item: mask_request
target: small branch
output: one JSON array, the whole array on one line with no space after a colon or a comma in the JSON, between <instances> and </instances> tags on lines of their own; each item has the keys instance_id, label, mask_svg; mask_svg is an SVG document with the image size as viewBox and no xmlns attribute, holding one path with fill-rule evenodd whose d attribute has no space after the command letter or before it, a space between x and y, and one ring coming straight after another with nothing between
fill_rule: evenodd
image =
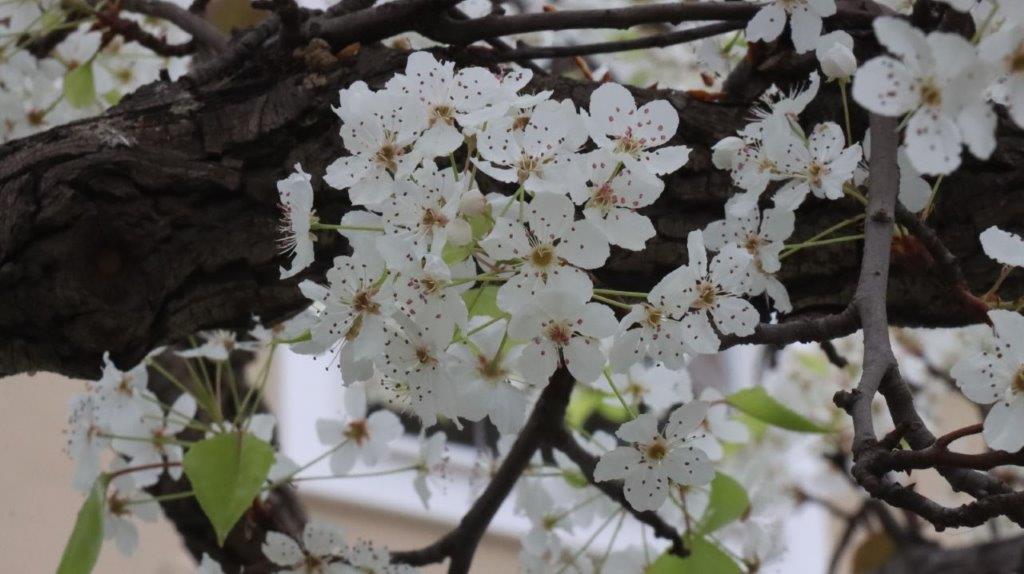
<instances>
[{"instance_id":1,"label":"small branch","mask_svg":"<svg viewBox=\"0 0 1024 574\"><path fill-rule=\"evenodd\" d=\"M562 452L571 460L579 466L587 481L623 507L639 521L651 527L655 535L672 543L672 553L681 556L687 556L688 552L677 530L663 520L657 513L650 511L637 511L626 500L623 493L621 481L613 481L601 482L594 480L593 475L598 459L585 450L572 436L569 431L562 427L549 440L552 447Z\"/></svg>"},{"instance_id":2,"label":"small branch","mask_svg":"<svg viewBox=\"0 0 1024 574\"><path fill-rule=\"evenodd\" d=\"M661 48L694 41L723 34L744 27L744 22L728 21L667 33L654 35L636 39L567 46L524 47L496 53L487 60L495 62L510 61L520 59L557 58L619 52L649 48Z\"/></svg>"},{"instance_id":3,"label":"small branch","mask_svg":"<svg viewBox=\"0 0 1024 574\"><path fill-rule=\"evenodd\" d=\"M191 35L197 44L206 48L215 53L224 53L228 47L228 38L212 24L197 14L171 3L160 0L121 0L121 9L165 20L180 28Z\"/></svg>"},{"instance_id":4,"label":"small branch","mask_svg":"<svg viewBox=\"0 0 1024 574\"><path fill-rule=\"evenodd\" d=\"M493 517L529 464L534 454L549 436L558 431L562 422L574 382L572 377L565 368L560 368L554 375L538 400L530 417L487 487L464 516L457 527L429 546L416 550L392 553L393 562L419 566L434 563L450 558L449 574L461 574L468 573L478 544Z\"/></svg>"}]
</instances>

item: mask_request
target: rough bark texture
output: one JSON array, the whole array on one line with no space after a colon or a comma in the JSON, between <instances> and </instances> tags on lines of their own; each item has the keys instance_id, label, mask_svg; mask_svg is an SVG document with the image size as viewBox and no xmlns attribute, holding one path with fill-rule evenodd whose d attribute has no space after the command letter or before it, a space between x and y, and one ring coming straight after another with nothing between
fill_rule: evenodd
<instances>
[{"instance_id":1,"label":"rough bark texture","mask_svg":"<svg viewBox=\"0 0 1024 574\"><path fill-rule=\"evenodd\" d=\"M132 365L155 345L176 341L203 328L246 326L253 312L265 319L282 318L305 304L293 281L278 280L276 183L297 162L316 175L343 152L333 111L339 89L358 79L379 85L404 64L404 53L369 46L324 74L308 72L295 60L248 63L229 79L192 92L186 82L159 82L143 88L103 116L56 129L0 147L0 327L0 375L44 369L74 376L96 376L102 352L109 349L119 365ZM695 148L688 166L669 178L664 196L648 210L659 233L642 253L616 251L598 277L604 285L642 289L684 259L686 233L724 215L722 206L731 193L727 174L711 168L709 146L744 124L748 103L709 102L678 92L635 90L638 98L667 97L678 109L682 120L676 140ZM1024 185L1024 134L1004 127L994 160L966 167L944 183L932 224L961 262L970 287L981 292L994 280L995 268L979 249L977 233L992 224L1019 230L1024 219L1024 204L1015 200ZM889 295L890 315L895 323L940 326L980 321L979 311L939 281L927 256L910 241L896 257ZM851 299L861 254L855 243L803 251L787 259L781 278L790 289L796 314L840 310ZM856 206L812 201L800 210L795 241L856 213ZM570 97L584 107L595 84L559 78L537 78L530 89L554 89L556 98ZM327 222L349 209L344 194L318 182L317 210ZM320 263L303 276L320 278L329 254L344 251L344 240L332 233L319 234ZM812 115L833 118L840 112L838 101L826 97ZM1005 293L1020 294L1020 279L1008 283Z\"/></svg>"}]
</instances>

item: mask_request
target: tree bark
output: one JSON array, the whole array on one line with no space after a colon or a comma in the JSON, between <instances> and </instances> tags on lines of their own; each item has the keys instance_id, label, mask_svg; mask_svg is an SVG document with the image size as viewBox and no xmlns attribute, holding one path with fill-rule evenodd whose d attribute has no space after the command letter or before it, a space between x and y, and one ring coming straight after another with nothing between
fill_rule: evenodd
<instances>
[{"instance_id":1,"label":"tree bark","mask_svg":"<svg viewBox=\"0 0 1024 574\"><path fill-rule=\"evenodd\" d=\"M53 129L0 147L0 316L0 375L44 369L82 378L98 375L101 354L108 349L119 365L132 366L153 346L179 341L200 329L246 327L253 312L265 320L283 319L306 304L295 285L302 278L320 278L332 255L345 252L345 240L331 232L319 234L317 264L290 282L278 279L276 183L298 162L315 175L344 153L332 104L337 104L338 89L361 79L376 87L404 66L404 53L373 45L324 72L309 72L298 60L250 62L216 85L193 89L187 81L155 83L145 87L102 116ZM749 102L709 101L680 92L635 89L637 99L668 98L682 119L675 141L695 148L687 166L667 179L665 194L647 210L659 232L641 253L616 250L596 279L606 286L642 290L684 260L686 233L724 216L723 205L732 192L728 175L710 165L710 145L745 124ZM943 183L931 224L960 261L969 287L981 293L993 282L998 269L981 253L977 234L992 224L1021 231L1024 205L1015 199L1024 183L1024 133L1004 126L995 156L987 163L972 163ZM933 326L960 325L985 320L982 313L939 278L934 263L910 240L898 243L889 295L890 314L894 323ZM844 309L856 284L860 247L852 243L805 250L787 259L780 277L790 290L796 315ZM799 211L796 241L858 212L852 202L811 201ZM553 89L557 98L570 98L585 108L595 83L537 76L529 90ZM350 207L344 193L329 188L316 176L317 210L324 221L335 221ZM837 119L841 108L832 93L807 114L820 119ZM1019 296L1023 282L1013 277L1003 292ZM443 56L471 62L473 51L455 51Z\"/></svg>"}]
</instances>

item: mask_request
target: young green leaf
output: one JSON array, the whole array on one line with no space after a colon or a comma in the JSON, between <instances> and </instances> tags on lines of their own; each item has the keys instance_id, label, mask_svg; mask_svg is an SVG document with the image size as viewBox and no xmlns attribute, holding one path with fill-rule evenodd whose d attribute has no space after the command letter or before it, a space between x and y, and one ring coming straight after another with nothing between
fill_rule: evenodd
<instances>
[{"instance_id":1,"label":"young green leaf","mask_svg":"<svg viewBox=\"0 0 1024 574\"><path fill-rule=\"evenodd\" d=\"M73 530L66 545L57 570L57 574L89 574L97 562L103 542L104 532L104 523L103 514L108 479L104 476L100 476L94 483L87 497L78 513Z\"/></svg>"},{"instance_id":2,"label":"young green leaf","mask_svg":"<svg viewBox=\"0 0 1024 574\"><path fill-rule=\"evenodd\" d=\"M93 104L96 99L96 92L95 88L93 70L91 61L81 64L68 71L64 80L64 97L70 105L76 108L84 108Z\"/></svg>"},{"instance_id":3,"label":"young green leaf","mask_svg":"<svg viewBox=\"0 0 1024 574\"><path fill-rule=\"evenodd\" d=\"M498 287L493 285L484 285L484 286L467 290L462 295L470 316L487 316L496 318L505 316L505 313L498 308L496 299L497 295Z\"/></svg>"},{"instance_id":4,"label":"young green leaf","mask_svg":"<svg viewBox=\"0 0 1024 574\"><path fill-rule=\"evenodd\" d=\"M190 481L200 506L214 527L219 543L223 544L227 535L258 494L274 461L274 450L269 444L247 433L227 433L217 435L192 445L183 459L184 472Z\"/></svg>"},{"instance_id":5,"label":"young green leaf","mask_svg":"<svg viewBox=\"0 0 1024 574\"><path fill-rule=\"evenodd\" d=\"M664 554L648 567L645 574L740 574L741 570L738 564L727 554L714 544L702 537L696 536L687 541L687 547L691 553L684 559L671 554Z\"/></svg>"},{"instance_id":6,"label":"young green leaf","mask_svg":"<svg viewBox=\"0 0 1024 574\"><path fill-rule=\"evenodd\" d=\"M763 387L754 387L738 391L727 397L726 402L738 410L766 423L785 429L799 432L822 433L832 432L832 430L814 422L798 414L769 396Z\"/></svg>"},{"instance_id":7,"label":"young green leaf","mask_svg":"<svg viewBox=\"0 0 1024 574\"><path fill-rule=\"evenodd\" d=\"M566 423L569 427L577 430L581 429L586 422L603 401L603 395L598 391L579 385L573 389L573 390L565 416Z\"/></svg>"},{"instance_id":8,"label":"young green leaf","mask_svg":"<svg viewBox=\"0 0 1024 574\"><path fill-rule=\"evenodd\" d=\"M718 472L711 484L710 498L704 514L700 520L696 530L704 534L709 534L722 527L742 517L747 511L749 507L749 500L746 490L738 481L726 474Z\"/></svg>"}]
</instances>

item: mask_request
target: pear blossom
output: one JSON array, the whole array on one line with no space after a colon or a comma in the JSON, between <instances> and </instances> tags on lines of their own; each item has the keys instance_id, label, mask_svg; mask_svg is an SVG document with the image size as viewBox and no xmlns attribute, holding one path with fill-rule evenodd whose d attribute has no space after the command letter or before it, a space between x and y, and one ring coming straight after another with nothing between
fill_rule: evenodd
<instances>
[{"instance_id":1,"label":"pear blossom","mask_svg":"<svg viewBox=\"0 0 1024 574\"><path fill-rule=\"evenodd\" d=\"M742 272L745 277L742 290L749 295L758 295L766 292L778 310L785 313L791 311L792 307L785 287L774 275L782 268L779 257L784 245L784 241L789 238L793 231L795 223L795 214L792 210L775 208L766 209L762 215L755 207L747 216L737 217L727 211L725 219L712 222L704 229L703 234L707 248L712 251L720 251L727 245L737 245L747 250L751 257L747 266Z\"/></svg>"},{"instance_id":2,"label":"pear blossom","mask_svg":"<svg viewBox=\"0 0 1024 574\"><path fill-rule=\"evenodd\" d=\"M706 418L703 424L708 431L694 441L697 447L704 451L712 461L717 461L722 459L724 453L722 443L733 444L744 444L750 440L750 431L744 423L730 418L729 408L725 403L723 394L716 388L704 388L700 395L700 400L708 405Z\"/></svg>"},{"instance_id":3,"label":"pear blossom","mask_svg":"<svg viewBox=\"0 0 1024 574\"><path fill-rule=\"evenodd\" d=\"M799 206L811 191L817 197L835 200L844 196L843 185L852 178L863 153L859 143L846 147L842 128L834 122L826 122L815 126L806 142L791 132L782 130L775 132L771 138L766 140L767 155L774 163L778 172L789 181L775 195L776 206L791 210Z\"/></svg>"},{"instance_id":4,"label":"pear blossom","mask_svg":"<svg viewBox=\"0 0 1024 574\"><path fill-rule=\"evenodd\" d=\"M857 69L857 61L853 51L855 42L850 34L842 30L839 30L823 35L818 39L815 52L823 73L831 80L840 80L845 81L852 77Z\"/></svg>"},{"instance_id":5,"label":"pear blossom","mask_svg":"<svg viewBox=\"0 0 1024 574\"><path fill-rule=\"evenodd\" d=\"M585 383L592 382L600 376L606 362L605 357L600 348L599 339L615 332L615 318L609 307L596 303L586 303L579 293L559 290L547 290L537 294L533 302L515 314L509 322L508 333L513 340L529 341L518 360L518 370L528 382L544 386L560 364L564 364L576 380Z\"/></svg>"},{"instance_id":6,"label":"pear blossom","mask_svg":"<svg viewBox=\"0 0 1024 574\"><path fill-rule=\"evenodd\" d=\"M444 432L438 431L426 438L422 433L419 439L419 453L416 465L416 475L413 482L414 489L421 500L425 508L429 508L429 502L431 494L427 479L443 472L447 460L446 453L446 442L447 438Z\"/></svg>"},{"instance_id":7,"label":"pear blossom","mask_svg":"<svg viewBox=\"0 0 1024 574\"><path fill-rule=\"evenodd\" d=\"M735 245L727 245L708 262L707 253L702 232L693 230L688 236L688 263L669 274L663 281L681 293L680 300L689 310L682 320L684 338L688 347L698 353L717 352L720 342L711 325L710 316L721 333L743 336L752 334L759 320L759 312L748 302L737 295L743 291L746 275L744 271L750 264L751 256L746 250Z\"/></svg>"},{"instance_id":8,"label":"pear blossom","mask_svg":"<svg viewBox=\"0 0 1024 574\"><path fill-rule=\"evenodd\" d=\"M587 155L585 163L591 184L584 190L578 188L572 198L575 203L584 205L584 217L604 234L610 244L636 251L642 250L647 240L655 236L656 232L649 218L635 211L653 203L661 194L663 187L661 180L638 177L627 167L617 170L618 163L613 155L606 150L597 150Z\"/></svg>"},{"instance_id":9,"label":"pear blossom","mask_svg":"<svg viewBox=\"0 0 1024 574\"><path fill-rule=\"evenodd\" d=\"M95 397L95 418L101 425L109 428L116 433L131 425L141 414L141 404L137 399L139 394L147 390L148 380L148 372L145 360L127 372L118 369L110 359L109 352L105 352L103 357L104 365L101 378L97 381L88 383L87 388Z\"/></svg>"},{"instance_id":10,"label":"pear blossom","mask_svg":"<svg viewBox=\"0 0 1024 574\"><path fill-rule=\"evenodd\" d=\"M138 485L132 472L117 475L108 486L104 507L103 526L105 540L114 540L116 546L123 556L132 556L138 546L139 537L138 530L132 519L137 518L147 522L155 522L161 515L159 504L151 499ZM111 468L111 472L116 473L127 468L123 461L116 460Z\"/></svg>"},{"instance_id":11,"label":"pear blossom","mask_svg":"<svg viewBox=\"0 0 1024 574\"><path fill-rule=\"evenodd\" d=\"M344 534L339 530L326 524L315 521L309 521L302 532L302 546L287 535L273 531L267 532L261 551L271 562L280 567L278 571L284 574L339 574L344 571L336 560L344 547Z\"/></svg>"},{"instance_id":12,"label":"pear blossom","mask_svg":"<svg viewBox=\"0 0 1024 574\"><path fill-rule=\"evenodd\" d=\"M555 499L540 481L523 481L517 488L516 509L527 517L531 524L531 529L522 539L524 550L535 555L557 555L562 548L559 532L571 533L574 525L574 513L570 511L573 505L562 498Z\"/></svg>"},{"instance_id":13,"label":"pear blossom","mask_svg":"<svg viewBox=\"0 0 1024 574\"><path fill-rule=\"evenodd\" d=\"M505 311L513 312L523 307L544 288L569 290L580 293L582 297L589 298L593 286L588 276L581 269L595 269L603 265L609 254L608 240L589 220L575 221L572 202L566 196L545 193L535 196L526 209L526 225L510 219L499 219L488 236L480 244L495 261L518 262L511 277L499 288L497 295L498 306Z\"/></svg>"},{"instance_id":14,"label":"pear blossom","mask_svg":"<svg viewBox=\"0 0 1024 574\"><path fill-rule=\"evenodd\" d=\"M990 310L988 316L993 325L995 336L994 347L979 354L966 356L956 363L951 372L961 390L968 399L980 404L993 404L984 421L983 434L986 443L993 449L1014 452L1024 448L1024 433L1021 428L1024 417L1024 316L1016 312L1004 310Z\"/></svg>"},{"instance_id":15,"label":"pear blossom","mask_svg":"<svg viewBox=\"0 0 1024 574\"><path fill-rule=\"evenodd\" d=\"M413 574L419 571L407 564L391 564L391 554L386 547L378 547L369 541L361 540L345 552L345 557L348 563L341 565L340 574Z\"/></svg>"},{"instance_id":16,"label":"pear blossom","mask_svg":"<svg viewBox=\"0 0 1024 574\"><path fill-rule=\"evenodd\" d=\"M611 378L616 387L634 409L640 410L640 405L644 405L651 412L658 414L663 413L673 405L693 401L692 381L687 369L671 369L661 364L656 363L648 365L646 361L631 365L625 373L612 373ZM617 399L607 398L608 404L618 404Z\"/></svg>"},{"instance_id":17,"label":"pear blossom","mask_svg":"<svg viewBox=\"0 0 1024 574\"><path fill-rule=\"evenodd\" d=\"M646 358L663 364L670 369L681 369L688 360L684 331L694 327L684 325L680 321L688 311L689 301L683 297L682 287L676 280L677 274L663 279L652 288L645 303L637 304L621 319L618 332L609 353L611 369L617 373L623 373ZM696 320L696 316L690 316L689 322Z\"/></svg>"},{"instance_id":18,"label":"pear blossom","mask_svg":"<svg viewBox=\"0 0 1024 574\"><path fill-rule=\"evenodd\" d=\"M806 86L801 85L791 88L788 92L773 85L761 96L751 112L753 120L737 134L751 141L759 141L766 138L765 131L770 127L777 129L781 126L787 127L792 124L796 124L799 116L817 96L820 89L821 80L818 72L812 72L809 76L809 80Z\"/></svg>"},{"instance_id":19,"label":"pear blossom","mask_svg":"<svg viewBox=\"0 0 1024 574\"><path fill-rule=\"evenodd\" d=\"M511 434L519 431L525 421L528 404L527 391L529 387L518 382L515 370L523 349L522 345L506 346L506 326L502 322L489 325L478 324L479 330L468 337L471 344L454 346L452 352L457 362L452 373L460 383L458 411L461 417L477 422L487 416L501 434ZM481 317L476 323L470 323L471 331L478 329L472 325L483 322Z\"/></svg>"},{"instance_id":20,"label":"pear blossom","mask_svg":"<svg viewBox=\"0 0 1024 574\"><path fill-rule=\"evenodd\" d=\"M437 337L439 341L449 341L456 326L463 327L468 319L466 304L461 295L473 286L473 282L468 280L476 274L475 265L469 260L449 267L440 256L428 255L421 261L402 268L391 289L395 307L406 317L426 333Z\"/></svg>"},{"instance_id":21,"label":"pear blossom","mask_svg":"<svg viewBox=\"0 0 1024 574\"><path fill-rule=\"evenodd\" d=\"M348 88L340 91L340 107L333 109L342 121L341 134L345 147L352 155L339 158L327 167L324 179L327 184L336 189L349 191L349 197L354 205L372 205L386 200L394 191L394 180L410 174L419 162L418 154L412 153L412 147L428 124L426 108L415 97L388 90L373 92L360 80Z\"/></svg>"},{"instance_id":22,"label":"pear blossom","mask_svg":"<svg viewBox=\"0 0 1024 574\"><path fill-rule=\"evenodd\" d=\"M454 391L450 385L450 371L452 358L446 351L451 336L435 331L427 332L405 318L399 318L398 322L385 324L385 343L382 353L374 357L375 364L384 377L384 384L396 397L400 397L422 421L425 427L434 425L438 413L451 417L450 409Z\"/></svg>"},{"instance_id":23,"label":"pear blossom","mask_svg":"<svg viewBox=\"0 0 1024 574\"><path fill-rule=\"evenodd\" d=\"M396 75L387 83L387 88L413 97L426 108L427 128L419 137L414 146L414 153L425 160L431 160L439 156L446 156L454 151L463 143L463 137L455 123L455 117L458 109L465 109L471 101L465 92L456 90L454 62L438 62L430 52L414 52L408 56L404 75ZM424 165L432 163L428 161Z\"/></svg>"},{"instance_id":24,"label":"pear blossom","mask_svg":"<svg viewBox=\"0 0 1024 574\"><path fill-rule=\"evenodd\" d=\"M999 101L1006 105L1012 119L1020 126L1024 127L1024 66L1020 65L1024 57L1024 23L1006 27L983 39L978 48L980 57L985 62L995 67L1002 78L1004 83L1003 97Z\"/></svg>"},{"instance_id":25,"label":"pear blossom","mask_svg":"<svg viewBox=\"0 0 1024 574\"><path fill-rule=\"evenodd\" d=\"M747 25L746 35L749 42L770 42L778 38L783 31L788 17L790 25L792 42L798 54L813 50L823 27L822 19L834 15L837 9L835 0L773 0L758 11Z\"/></svg>"},{"instance_id":26,"label":"pear blossom","mask_svg":"<svg viewBox=\"0 0 1024 574\"><path fill-rule=\"evenodd\" d=\"M312 338L320 343L323 348L330 348L340 340L345 341L342 350L342 368L361 359L367 359L381 352L384 344L384 320L393 311L393 297L381 283L385 270L383 261L373 256L356 256L338 256L327 274L329 286L326 292L318 293L323 310L312 330Z\"/></svg>"},{"instance_id":27,"label":"pear blossom","mask_svg":"<svg viewBox=\"0 0 1024 574\"><path fill-rule=\"evenodd\" d=\"M888 56L877 57L864 64L854 78L853 98L870 112L886 116L911 115L907 125L905 141L908 156L916 169L927 175L940 175L952 173L961 164L961 148L965 143L975 156L986 160L995 148L996 115L983 97L988 80L986 66L980 65L976 48L960 35L935 31L927 36L909 23L895 18L879 17L873 22L876 38L899 59Z\"/></svg>"},{"instance_id":28,"label":"pear blossom","mask_svg":"<svg viewBox=\"0 0 1024 574\"><path fill-rule=\"evenodd\" d=\"M199 332L199 337L204 340L203 344L193 348L175 352L178 356L186 358L204 358L212 361L221 362L227 361L231 353L237 350L251 352L258 352L262 347L262 343L258 341L238 341L236 332L225 330Z\"/></svg>"},{"instance_id":29,"label":"pear blossom","mask_svg":"<svg viewBox=\"0 0 1024 574\"><path fill-rule=\"evenodd\" d=\"M633 95L622 85L611 83L604 83L591 94L587 127L591 138L598 147L612 153L615 160L622 162L637 176L655 180L656 176L672 173L681 168L688 160L691 149L684 145L660 147L671 139L678 129L679 117L674 107L666 100L652 100L638 109Z\"/></svg>"},{"instance_id":30,"label":"pear blossom","mask_svg":"<svg viewBox=\"0 0 1024 574\"><path fill-rule=\"evenodd\" d=\"M586 129L572 101L545 100L533 109L525 126L521 130L513 117L503 117L490 121L476 138L481 159L474 159L474 164L485 174L501 182L518 184L531 193L549 192L563 194L584 185L585 178L578 165L577 153L587 139Z\"/></svg>"},{"instance_id":31,"label":"pear blossom","mask_svg":"<svg viewBox=\"0 0 1024 574\"><path fill-rule=\"evenodd\" d=\"M88 393L74 396L69 403L66 452L75 463L73 482L74 487L83 491L88 491L102 472L102 464L101 455L110 444L108 435L112 433L107 422L99 417L97 397L93 394Z\"/></svg>"},{"instance_id":32,"label":"pear blossom","mask_svg":"<svg viewBox=\"0 0 1024 574\"><path fill-rule=\"evenodd\" d=\"M470 182L470 178L463 178L461 183L450 169L439 170L433 163L428 163L415 171L412 176L415 182L407 181L396 182L394 195L386 201L382 208L382 215L385 226L385 235L379 239L378 247L389 267L396 268L418 260L428 253L440 255L448 237L449 229L456 223L461 194Z\"/></svg>"},{"instance_id":33,"label":"pear blossom","mask_svg":"<svg viewBox=\"0 0 1024 574\"><path fill-rule=\"evenodd\" d=\"M401 436L404 431L403 425L397 415L387 410L378 410L367 416L367 404L365 384L357 383L348 387L344 394L344 401L347 417L345 421L330 419L317 419L316 429L319 440L323 443L336 448L329 458L330 470L337 476L346 475L360 458L368 465L375 465L387 452L388 444Z\"/></svg>"},{"instance_id":34,"label":"pear blossom","mask_svg":"<svg viewBox=\"0 0 1024 574\"><path fill-rule=\"evenodd\" d=\"M994 226L987 229L980 234L980 239L984 252L992 259L1004 265L1014 267L1024 267L1024 240L1019 235L1005 231Z\"/></svg>"},{"instance_id":35,"label":"pear blossom","mask_svg":"<svg viewBox=\"0 0 1024 574\"><path fill-rule=\"evenodd\" d=\"M307 267L314 260L313 245L315 237L311 232L311 223L316 220L313 211L313 189L311 183L311 176L302 170L301 164L295 163L295 171L285 179L277 182L277 187L281 202L282 220L280 232L279 246L284 253L294 253L289 269L280 268L281 280L291 277Z\"/></svg>"},{"instance_id":36,"label":"pear blossom","mask_svg":"<svg viewBox=\"0 0 1024 574\"><path fill-rule=\"evenodd\" d=\"M166 471L173 480L179 480L182 474L181 462L184 454L182 446L175 442L175 436L184 430L195 415L197 408L196 400L189 394L182 394L175 401L168 412L164 412L155 396L151 396L142 402L141 415L132 425L126 427L121 431L126 438L115 438L112 442L112 448L119 453L130 458L133 466L150 466L166 463ZM164 470L161 466L137 471L133 475L137 486L146 487L155 484Z\"/></svg>"},{"instance_id":37,"label":"pear blossom","mask_svg":"<svg viewBox=\"0 0 1024 574\"><path fill-rule=\"evenodd\" d=\"M467 67L456 72L454 92L458 101L465 103L465 107L459 108L458 120L463 126L474 128L492 120L533 107L550 97L551 91L542 91L535 94L519 94L519 91L529 83L533 76L533 71L527 68L506 69L497 74L480 67Z\"/></svg>"},{"instance_id":38,"label":"pear blossom","mask_svg":"<svg viewBox=\"0 0 1024 574\"><path fill-rule=\"evenodd\" d=\"M625 479L623 491L629 504L638 511L658 510L668 497L670 482L686 486L707 484L714 478L714 469L706 453L693 445L693 441L701 434L698 430L707 413L707 405L699 400L678 407L671 413L663 432L659 432L657 418L651 414L643 414L619 427L616 435L629 444L614 449L601 457L594 471L594 480L601 481Z\"/></svg>"}]
</instances>

